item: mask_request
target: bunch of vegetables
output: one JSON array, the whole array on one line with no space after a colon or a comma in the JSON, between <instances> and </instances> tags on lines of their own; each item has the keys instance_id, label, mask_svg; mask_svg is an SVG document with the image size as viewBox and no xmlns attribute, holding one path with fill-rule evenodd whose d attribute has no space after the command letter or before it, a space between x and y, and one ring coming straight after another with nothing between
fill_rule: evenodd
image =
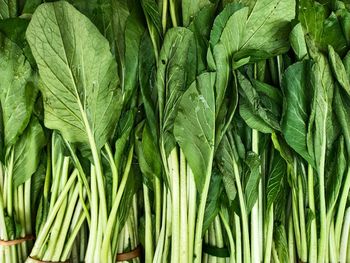
<instances>
[{"instance_id":1,"label":"bunch of vegetables","mask_svg":"<svg viewBox=\"0 0 350 263\"><path fill-rule=\"evenodd\" d=\"M195 0L70 0L64 1L18 0L2 0L0 7L0 262L156 262L234 263L267 262L350 262L350 21L350 4L345 0Z\"/></svg>"}]
</instances>

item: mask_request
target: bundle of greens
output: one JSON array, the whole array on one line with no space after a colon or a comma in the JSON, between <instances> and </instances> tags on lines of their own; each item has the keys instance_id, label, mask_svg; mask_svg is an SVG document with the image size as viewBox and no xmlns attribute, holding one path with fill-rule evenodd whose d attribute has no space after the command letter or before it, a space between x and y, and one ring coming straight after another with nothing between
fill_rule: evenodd
<instances>
[{"instance_id":1,"label":"bundle of greens","mask_svg":"<svg viewBox=\"0 0 350 263\"><path fill-rule=\"evenodd\" d=\"M0 8L0 262L172 262L205 263L296 262L350 262L350 168L349 164L350 148L350 6L348 1L313 0L90 0L42 1L38 0L2 0Z\"/></svg>"}]
</instances>

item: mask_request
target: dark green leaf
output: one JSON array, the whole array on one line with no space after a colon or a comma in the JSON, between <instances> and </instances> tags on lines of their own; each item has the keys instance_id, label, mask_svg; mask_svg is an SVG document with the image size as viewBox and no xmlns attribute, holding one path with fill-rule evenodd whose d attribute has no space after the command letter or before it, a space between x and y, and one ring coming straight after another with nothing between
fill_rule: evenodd
<instances>
[{"instance_id":1,"label":"dark green leaf","mask_svg":"<svg viewBox=\"0 0 350 263\"><path fill-rule=\"evenodd\" d=\"M246 203L247 213L249 214L255 203L258 197L258 195L259 191L258 191L261 174L260 173L260 168L261 162L259 157L256 153L250 152L248 152L247 155L245 162L248 165L249 169L248 176L245 183L244 192Z\"/></svg>"},{"instance_id":2,"label":"dark green leaf","mask_svg":"<svg viewBox=\"0 0 350 263\"><path fill-rule=\"evenodd\" d=\"M0 34L0 72L1 76L0 89L0 97L1 101L5 141L5 145L6 147L14 144L27 125L30 119L37 93L37 89L34 87L33 80L33 73L30 65L19 47L11 41Z\"/></svg>"},{"instance_id":3,"label":"dark green leaf","mask_svg":"<svg viewBox=\"0 0 350 263\"><path fill-rule=\"evenodd\" d=\"M314 163L312 157L308 151L307 144L307 139L309 119L309 107L311 103L310 98L313 91L309 89L311 86L309 83L311 66L309 61L305 61L296 63L289 67L288 68L283 75L282 84L284 94L285 106L281 125L283 134L286 141L294 150L310 163Z\"/></svg>"},{"instance_id":4,"label":"dark green leaf","mask_svg":"<svg viewBox=\"0 0 350 263\"><path fill-rule=\"evenodd\" d=\"M32 118L32 119L28 126L18 141L14 146L13 151L14 151L13 170L13 184L15 188L22 184L30 178L36 171L38 166L41 159L41 149L46 145L46 140L43 129L36 118Z\"/></svg>"}]
</instances>

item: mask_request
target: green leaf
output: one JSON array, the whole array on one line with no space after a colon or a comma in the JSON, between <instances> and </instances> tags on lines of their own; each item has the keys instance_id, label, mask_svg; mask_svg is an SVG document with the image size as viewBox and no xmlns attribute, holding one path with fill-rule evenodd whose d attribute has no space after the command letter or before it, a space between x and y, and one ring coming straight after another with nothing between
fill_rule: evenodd
<instances>
[{"instance_id":1,"label":"green leaf","mask_svg":"<svg viewBox=\"0 0 350 263\"><path fill-rule=\"evenodd\" d=\"M42 0L26 0L24 4L24 5L22 13L25 14L30 14L34 13L34 12L38 6L42 3Z\"/></svg>"},{"instance_id":2,"label":"green leaf","mask_svg":"<svg viewBox=\"0 0 350 263\"><path fill-rule=\"evenodd\" d=\"M289 257L289 249L288 245L287 236L284 225L281 224L274 227L274 232L273 237L277 252L280 262L290 262Z\"/></svg>"},{"instance_id":3,"label":"green leaf","mask_svg":"<svg viewBox=\"0 0 350 263\"><path fill-rule=\"evenodd\" d=\"M288 50L289 46L288 36L290 31L290 22L295 16L295 0L257 0L247 20L243 37L240 42L240 54L236 54L236 57L242 58L249 54L252 59L260 59L265 58L268 56L280 54ZM269 42L265 40L269 38Z\"/></svg>"},{"instance_id":4,"label":"green leaf","mask_svg":"<svg viewBox=\"0 0 350 263\"><path fill-rule=\"evenodd\" d=\"M30 178L36 171L40 162L41 158L41 149L46 145L46 140L43 129L36 118L33 117L31 121L23 134L15 145L13 149L14 153L13 180L13 185L15 189L22 184Z\"/></svg>"},{"instance_id":5,"label":"green leaf","mask_svg":"<svg viewBox=\"0 0 350 263\"><path fill-rule=\"evenodd\" d=\"M144 176L144 181L151 190L153 186L154 177L160 178L162 174L162 165L160 155L157 147L147 124L143 125L139 125L136 132L135 148L137 155L141 172Z\"/></svg>"},{"instance_id":6,"label":"green leaf","mask_svg":"<svg viewBox=\"0 0 350 263\"><path fill-rule=\"evenodd\" d=\"M12 17L16 17L17 15L17 1L15 0L2 0L2 2L0 5L0 19L4 19Z\"/></svg>"},{"instance_id":7,"label":"green leaf","mask_svg":"<svg viewBox=\"0 0 350 263\"><path fill-rule=\"evenodd\" d=\"M333 165L330 165L331 167L333 166L334 169L329 169L328 178L327 177L328 184L326 189L327 193L327 208L331 211L333 210L336 204L340 191L342 184L344 184L343 179L344 176L347 168L347 164L345 155L344 146L344 138L342 137L341 136L337 143L337 149L334 155L329 157L329 158L333 159Z\"/></svg>"},{"instance_id":8,"label":"green leaf","mask_svg":"<svg viewBox=\"0 0 350 263\"><path fill-rule=\"evenodd\" d=\"M124 56L125 62L123 77L123 97L124 103L127 103L134 92L138 81L139 54L141 39L145 29L140 18L133 11L128 18L126 22L125 29L125 52Z\"/></svg>"},{"instance_id":9,"label":"green leaf","mask_svg":"<svg viewBox=\"0 0 350 263\"><path fill-rule=\"evenodd\" d=\"M274 154L270 157L272 158L271 163L271 167L269 173L266 190L267 194L267 210L269 210L269 208L272 204L276 202L278 203L279 202L278 197L280 196L281 192L285 190L284 187L286 179L286 176L287 166L285 161L277 151L274 151Z\"/></svg>"},{"instance_id":10,"label":"green leaf","mask_svg":"<svg viewBox=\"0 0 350 263\"><path fill-rule=\"evenodd\" d=\"M161 36L162 36L161 14L160 14L158 6L157 1L153 0L142 0L141 3L143 9L146 16L147 15L150 19L150 20L156 29L160 37Z\"/></svg>"},{"instance_id":11,"label":"green leaf","mask_svg":"<svg viewBox=\"0 0 350 263\"><path fill-rule=\"evenodd\" d=\"M182 12L183 24L184 26L188 26L192 20L201 9L210 4L211 4L211 1L209 0L183 0L182 3Z\"/></svg>"},{"instance_id":12,"label":"green leaf","mask_svg":"<svg viewBox=\"0 0 350 263\"><path fill-rule=\"evenodd\" d=\"M331 13L329 17L328 16L326 7L316 1L310 0L300 0L298 8L299 8L298 17L300 22L303 27L305 34L309 34L315 43L317 47L324 51L328 50L327 49L328 45L332 45L337 52L342 53L346 51L347 47L347 42L345 38L339 21L337 17L334 13Z\"/></svg>"},{"instance_id":13,"label":"green leaf","mask_svg":"<svg viewBox=\"0 0 350 263\"><path fill-rule=\"evenodd\" d=\"M210 35L210 31L215 17L216 6L213 4L206 6L199 11L193 19L188 28L194 33L197 49L197 56L198 54L197 63L197 69L198 75L207 69L207 53L209 45L208 40Z\"/></svg>"},{"instance_id":14,"label":"green leaf","mask_svg":"<svg viewBox=\"0 0 350 263\"><path fill-rule=\"evenodd\" d=\"M59 130L65 139L71 142L91 143L93 139L98 150L104 145L112 133L120 114L122 99L120 94L119 81L116 62L109 50L109 43L98 31L94 25L67 2L55 2L41 5L34 14L28 27L26 36L38 65L40 77L42 81L40 87L44 97L45 117L45 125L49 128Z\"/></svg>"},{"instance_id":15,"label":"green leaf","mask_svg":"<svg viewBox=\"0 0 350 263\"><path fill-rule=\"evenodd\" d=\"M239 111L240 115L244 120L249 127L253 129L255 129L263 133L272 133L274 130L259 116L255 113L248 101L243 98L241 100L240 98Z\"/></svg>"},{"instance_id":16,"label":"green leaf","mask_svg":"<svg viewBox=\"0 0 350 263\"><path fill-rule=\"evenodd\" d=\"M156 140L158 135L157 134L159 129L157 125L156 115L155 107L156 109L156 99L157 91L154 84L155 80L155 63L156 63L151 40L148 34L146 32L142 38L139 53L139 83L141 94L143 104L147 121L154 140Z\"/></svg>"},{"instance_id":17,"label":"green leaf","mask_svg":"<svg viewBox=\"0 0 350 263\"><path fill-rule=\"evenodd\" d=\"M217 75L215 87L216 95L216 108L220 109L221 105L223 102L227 87L229 82L230 70L230 64L232 55L237 52L240 47L240 40L244 34L245 22L247 18L248 12L248 8L242 8L234 13L228 20L225 27L223 28L220 40L216 46L215 46L213 51L216 68Z\"/></svg>"},{"instance_id":18,"label":"green leaf","mask_svg":"<svg viewBox=\"0 0 350 263\"><path fill-rule=\"evenodd\" d=\"M0 72L1 76L0 89L0 95L2 111L2 118L4 129L4 135L5 147L13 145L26 127L29 121L37 94L37 90L34 86L33 82L33 73L30 65L19 47L11 41L0 34Z\"/></svg>"},{"instance_id":19,"label":"green leaf","mask_svg":"<svg viewBox=\"0 0 350 263\"><path fill-rule=\"evenodd\" d=\"M204 234L209 227L211 223L212 223L219 212L220 204L220 197L223 189L222 188L222 182L221 178L220 173L219 171L214 170L211 176L211 180L208 195L204 217L203 225L203 229L202 231Z\"/></svg>"},{"instance_id":20,"label":"green leaf","mask_svg":"<svg viewBox=\"0 0 350 263\"><path fill-rule=\"evenodd\" d=\"M191 66L195 63L196 54L195 53L195 44L193 34L191 31L185 28L177 27L167 31L159 57L157 75L156 85L158 93L159 120L160 124L160 135L165 152L167 156L175 145L175 139L173 136L173 132L174 120L177 113L177 109L182 95L186 90L189 85L195 78L196 68Z\"/></svg>"},{"instance_id":21,"label":"green leaf","mask_svg":"<svg viewBox=\"0 0 350 263\"><path fill-rule=\"evenodd\" d=\"M234 145L230 144L229 136L227 133L222 139L215 156L217 164L219 168L222 175L223 181L224 186L229 200L232 201L236 198L235 176L234 163L236 163L235 156L234 151L235 153Z\"/></svg>"},{"instance_id":22,"label":"green leaf","mask_svg":"<svg viewBox=\"0 0 350 263\"><path fill-rule=\"evenodd\" d=\"M244 6L240 4L233 3L229 3L231 4L226 5L224 9L222 10L220 14L217 15L214 21L212 29L210 35L210 41L209 41L212 48L220 41L220 38L228 20L235 12L243 8Z\"/></svg>"},{"instance_id":23,"label":"green leaf","mask_svg":"<svg viewBox=\"0 0 350 263\"><path fill-rule=\"evenodd\" d=\"M263 83L255 80L249 81L249 79L239 72L237 72L239 84L240 84L240 92L242 96L240 102L240 112L241 116L247 123L251 128L257 129L262 132L271 132L274 130L280 130L279 120L280 118L279 114L280 110L278 105L278 98L280 95L278 91L273 87Z\"/></svg>"},{"instance_id":24,"label":"green leaf","mask_svg":"<svg viewBox=\"0 0 350 263\"><path fill-rule=\"evenodd\" d=\"M197 77L196 81L192 83L181 99L174 126L174 134L176 139L184 153L187 161L193 172L197 188L200 194L202 191L205 179L211 172L211 168L214 151L215 131L215 106L214 89L215 73L204 73Z\"/></svg>"},{"instance_id":25,"label":"green leaf","mask_svg":"<svg viewBox=\"0 0 350 263\"><path fill-rule=\"evenodd\" d=\"M333 95L334 85L333 81L330 67L326 58L322 54L318 54L314 58L315 62L312 68L312 72L311 76L314 93L313 98L313 110L315 115L314 120L313 145L314 154L316 163L316 167L320 168L324 161L323 157L326 153L327 142L329 135L327 132L329 121L331 117L331 104ZM311 152L311 148L309 146L309 152ZM308 131L311 131L310 127Z\"/></svg>"},{"instance_id":26,"label":"green leaf","mask_svg":"<svg viewBox=\"0 0 350 263\"><path fill-rule=\"evenodd\" d=\"M307 140L309 117L310 112L309 107L311 103L312 95L312 90L310 91L311 84L309 83L311 68L310 61L305 61L303 62L298 62L287 68L282 79L282 85L284 96L284 108L281 127L282 127L282 132L287 143L299 154L310 163L314 163L312 157L308 151Z\"/></svg>"},{"instance_id":27,"label":"green leaf","mask_svg":"<svg viewBox=\"0 0 350 263\"><path fill-rule=\"evenodd\" d=\"M249 214L255 203L258 197L258 193L259 183L261 175L260 172L260 168L261 162L259 157L256 153L252 152L248 152L245 161L249 168L248 176L246 179L245 183L244 192L247 210L248 215Z\"/></svg>"},{"instance_id":28,"label":"green leaf","mask_svg":"<svg viewBox=\"0 0 350 263\"><path fill-rule=\"evenodd\" d=\"M343 89L350 95L350 85L349 78L344 66L340 57L334 50L332 46L328 46L329 53L329 57L330 63L333 73L335 76L337 80Z\"/></svg>"},{"instance_id":29,"label":"green leaf","mask_svg":"<svg viewBox=\"0 0 350 263\"><path fill-rule=\"evenodd\" d=\"M291 46L293 49L299 61L307 57L308 53L307 52L307 48L305 40L304 35L303 29L301 23L297 23L299 24L295 25L290 34L290 38Z\"/></svg>"},{"instance_id":30,"label":"green leaf","mask_svg":"<svg viewBox=\"0 0 350 263\"><path fill-rule=\"evenodd\" d=\"M335 89L334 102L335 114L340 124L345 140L348 155L349 153L350 155L350 117L349 113L350 109L350 99L347 93L342 89L338 86L337 85Z\"/></svg>"}]
</instances>

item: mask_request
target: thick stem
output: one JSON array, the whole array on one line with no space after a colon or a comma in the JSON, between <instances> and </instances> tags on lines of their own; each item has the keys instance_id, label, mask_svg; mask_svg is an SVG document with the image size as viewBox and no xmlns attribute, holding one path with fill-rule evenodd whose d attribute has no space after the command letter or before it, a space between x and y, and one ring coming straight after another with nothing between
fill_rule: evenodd
<instances>
[{"instance_id":1,"label":"thick stem","mask_svg":"<svg viewBox=\"0 0 350 263\"><path fill-rule=\"evenodd\" d=\"M317 231L316 218L312 218L310 225L310 229L309 258L309 262L317 262ZM313 169L311 165L309 163L308 168L308 189L309 203L309 207L311 211L315 216L316 214L315 204L314 195L314 178Z\"/></svg>"},{"instance_id":2,"label":"thick stem","mask_svg":"<svg viewBox=\"0 0 350 263\"><path fill-rule=\"evenodd\" d=\"M212 163L211 161L208 165L203 188L200 197L198 212L196 223L195 241L194 250L194 262L196 263L201 263L202 249L203 225L203 224L205 209L210 182L212 169ZM209 158L209 160L213 160L213 151L211 151Z\"/></svg>"},{"instance_id":3,"label":"thick stem","mask_svg":"<svg viewBox=\"0 0 350 263\"><path fill-rule=\"evenodd\" d=\"M350 168L348 168L348 169L342 192L341 192L339 204L337 211L337 214L335 226L335 241L338 247L340 247L341 238L341 234L343 225L344 216L348 197L350 189Z\"/></svg>"},{"instance_id":4,"label":"thick stem","mask_svg":"<svg viewBox=\"0 0 350 263\"><path fill-rule=\"evenodd\" d=\"M166 223L167 201L167 193L166 189L164 189L163 194L163 199L162 218L162 226L160 232L159 239L158 237L156 245L157 244L154 256L154 258L153 262L156 263L161 263L162 261L162 254L164 246L165 241Z\"/></svg>"},{"instance_id":5,"label":"thick stem","mask_svg":"<svg viewBox=\"0 0 350 263\"><path fill-rule=\"evenodd\" d=\"M177 27L178 26L176 12L176 0L169 0L170 4L170 16L172 21L173 27Z\"/></svg>"},{"instance_id":6,"label":"thick stem","mask_svg":"<svg viewBox=\"0 0 350 263\"><path fill-rule=\"evenodd\" d=\"M148 187L144 184L143 185L144 202L145 212L145 262L152 262L153 260L153 250L154 252L153 243L153 237L152 232L153 232L151 207L150 204Z\"/></svg>"},{"instance_id":7,"label":"thick stem","mask_svg":"<svg viewBox=\"0 0 350 263\"><path fill-rule=\"evenodd\" d=\"M236 262L238 263L242 263L242 246L241 242L242 238L241 229L241 225L239 216L235 213L234 216L236 239L235 254L236 252ZM248 253L250 253L250 249L248 249ZM233 250L234 251L233 249L231 252L231 254ZM249 239L249 234L248 237Z\"/></svg>"},{"instance_id":8,"label":"thick stem","mask_svg":"<svg viewBox=\"0 0 350 263\"><path fill-rule=\"evenodd\" d=\"M238 166L236 162L233 163L233 164L235 180L237 188L238 195L241 213L242 226L243 234L243 247L244 263L249 263L251 262L250 239L249 232L248 219L248 215L246 209L245 201L242 187L241 183L241 179L240 179Z\"/></svg>"},{"instance_id":9,"label":"thick stem","mask_svg":"<svg viewBox=\"0 0 350 263\"><path fill-rule=\"evenodd\" d=\"M307 247L306 228L305 221L304 202L304 194L302 180L301 176L298 176L298 199L299 203L298 205L299 211L300 231L300 244L301 248L300 257L301 261L306 262L307 262Z\"/></svg>"},{"instance_id":10,"label":"thick stem","mask_svg":"<svg viewBox=\"0 0 350 263\"><path fill-rule=\"evenodd\" d=\"M219 214L228 237L230 248L230 254L229 263L235 263L235 256L238 252L239 251L235 251L235 245L233 235L228 222L222 212L221 210L219 213ZM239 223L239 219L237 215L235 213L235 221L236 223L237 218ZM237 235L237 234L241 234L236 231L236 237ZM241 263L241 261L237 261L237 263ZM240 256L241 258L241 255Z\"/></svg>"},{"instance_id":11,"label":"thick stem","mask_svg":"<svg viewBox=\"0 0 350 263\"><path fill-rule=\"evenodd\" d=\"M339 262L344 263L346 263L347 255L347 249L349 245L348 242L349 238L350 224L350 208L347 208L345 216L344 224L342 230L341 238L340 249Z\"/></svg>"},{"instance_id":12,"label":"thick stem","mask_svg":"<svg viewBox=\"0 0 350 263\"><path fill-rule=\"evenodd\" d=\"M129 175L131 164L133 153L133 147L131 147L128 157L126 166L124 172L115 200L113 200L113 205L110 213L105 231L101 248L101 259L98 259L104 262L109 262L109 260L112 254L110 250L111 246L111 238L115 224L118 211L122 196L124 192L127 180Z\"/></svg>"},{"instance_id":13,"label":"thick stem","mask_svg":"<svg viewBox=\"0 0 350 263\"><path fill-rule=\"evenodd\" d=\"M160 236L161 226L161 217L162 219L161 213L162 209L161 211L161 189L160 179L157 177L155 177L154 182L155 180L154 186L155 184L155 194L154 192L155 198L155 239L157 243L158 241Z\"/></svg>"},{"instance_id":14,"label":"thick stem","mask_svg":"<svg viewBox=\"0 0 350 263\"><path fill-rule=\"evenodd\" d=\"M195 183L194 176L191 169L187 163L187 181L188 179L187 188L187 193L189 202L188 207L188 232L189 230L188 239L188 262L192 262L194 257L193 253L194 249L195 226L196 218L197 193L197 191Z\"/></svg>"},{"instance_id":15,"label":"thick stem","mask_svg":"<svg viewBox=\"0 0 350 263\"><path fill-rule=\"evenodd\" d=\"M167 163L168 163L169 170L171 183L170 186L171 186L172 216L172 233L171 238L172 236L171 243L171 262L174 263L180 262L180 176L178 156L176 146L170 153Z\"/></svg>"},{"instance_id":16,"label":"thick stem","mask_svg":"<svg viewBox=\"0 0 350 263\"><path fill-rule=\"evenodd\" d=\"M293 217L290 213L288 223L288 244L289 258L290 262L296 262L295 250L294 233Z\"/></svg>"},{"instance_id":17,"label":"thick stem","mask_svg":"<svg viewBox=\"0 0 350 263\"><path fill-rule=\"evenodd\" d=\"M49 214L45 224L42 230L37 237L36 241L33 248L31 252L31 256L36 257L39 253L44 244L44 243L54 221L56 217L56 215L65 199L77 176L77 172L73 172L69 178L65 186L54 205L52 211L53 212Z\"/></svg>"},{"instance_id":18,"label":"thick stem","mask_svg":"<svg viewBox=\"0 0 350 263\"><path fill-rule=\"evenodd\" d=\"M261 259L260 258L261 251L260 250L260 232L259 207L259 201L257 200L252 209L251 214L251 258L252 262L256 263L260 263ZM259 138L258 131L254 129L252 131L252 151L259 155L259 151L258 147L259 143ZM259 183L259 193L260 191L260 181Z\"/></svg>"},{"instance_id":19,"label":"thick stem","mask_svg":"<svg viewBox=\"0 0 350 263\"><path fill-rule=\"evenodd\" d=\"M274 212L274 207L272 203L270 207L269 206L268 216L266 229L265 252L264 258L264 262L271 262L271 255L273 239L273 229L274 219L274 215L273 210Z\"/></svg>"},{"instance_id":20,"label":"thick stem","mask_svg":"<svg viewBox=\"0 0 350 263\"><path fill-rule=\"evenodd\" d=\"M91 169L90 167L91 173L91 177L90 181L91 185L91 203L90 207L91 211L91 219L90 232L85 260L88 263L93 263L94 252L96 248L97 224L98 226L98 197L96 179L96 175L95 168L91 163Z\"/></svg>"},{"instance_id":21,"label":"thick stem","mask_svg":"<svg viewBox=\"0 0 350 263\"><path fill-rule=\"evenodd\" d=\"M180 149L180 186L179 190L180 206L179 212L180 212L180 252L180 262L185 262L187 261L189 257L189 253L188 248L189 247L188 236L189 229L188 228L188 213L187 215L188 209L187 205L188 203L187 194L186 192L188 188L187 187L187 165L184 153Z\"/></svg>"}]
</instances>

